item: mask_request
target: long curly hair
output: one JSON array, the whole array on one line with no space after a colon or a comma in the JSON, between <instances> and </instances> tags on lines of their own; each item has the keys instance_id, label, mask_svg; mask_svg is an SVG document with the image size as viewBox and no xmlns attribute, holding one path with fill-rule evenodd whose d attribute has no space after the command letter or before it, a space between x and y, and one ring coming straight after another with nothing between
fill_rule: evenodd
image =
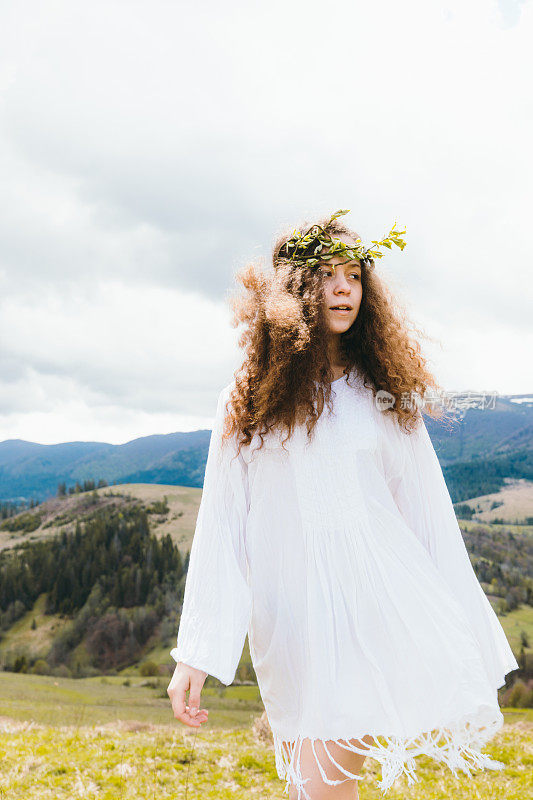
<instances>
[{"instance_id":1,"label":"long curly hair","mask_svg":"<svg viewBox=\"0 0 533 800\"><path fill-rule=\"evenodd\" d=\"M309 437L326 403L331 408L331 381L333 377L328 354L328 330L321 270L296 267L280 255L280 249L293 233L292 227L284 229L274 242L272 253L272 269L266 270L262 257L250 262L233 274L237 288L228 298L233 312L232 327L244 324L238 345L246 351L244 361L234 375L235 383L230 396L231 413L225 417L224 438L236 437L239 447L249 444L255 434L263 444L263 437L275 428L287 432L283 444L291 435L295 425L306 422ZM421 335L426 336L409 322L406 312L374 270L374 263L361 261L362 298L357 316L350 328L340 335L340 354L347 374L354 366L374 395L381 389L393 395L394 404L383 412L397 415L400 424L407 434L415 427L419 413L417 403L401 403L403 397L424 399L430 389L443 389L428 370L418 341L408 328ZM348 235L356 239L360 236L341 221L326 216L313 222L303 221L297 228L302 231L314 224L320 225L333 236ZM443 412L429 404L429 415L442 418Z\"/></svg>"}]
</instances>

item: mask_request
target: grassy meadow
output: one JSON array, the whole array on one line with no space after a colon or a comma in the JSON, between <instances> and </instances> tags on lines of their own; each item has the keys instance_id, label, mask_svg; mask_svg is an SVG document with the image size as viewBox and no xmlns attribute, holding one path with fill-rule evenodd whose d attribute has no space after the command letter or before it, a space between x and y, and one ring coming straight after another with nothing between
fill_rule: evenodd
<instances>
[{"instance_id":1,"label":"grassy meadow","mask_svg":"<svg viewBox=\"0 0 533 800\"><path fill-rule=\"evenodd\" d=\"M168 679L113 676L78 679L0 672L0 797L12 800L95 798L103 800L157 799L188 800L224 798L286 798L283 782L277 777L272 743L257 723L264 709L256 686L203 687L202 705L210 710L210 720L197 731L174 720L166 690ZM402 776L388 794L388 800L466 798L521 800L527 796L533 758L533 710L515 709L505 712L505 726L484 750L507 765L504 772L479 772L470 779L463 775L457 780L448 769L426 758L417 758L420 782L410 787ZM367 758L359 793L361 799L376 800L382 795L374 780L381 775L378 763Z\"/></svg>"},{"instance_id":2,"label":"grassy meadow","mask_svg":"<svg viewBox=\"0 0 533 800\"><path fill-rule=\"evenodd\" d=\"M148 642L138 661L117 673L79 679L0 670L0 800L73 800L81 797L102 800L216 800L257 798L287 800L283 784L277 776L273 748L268 729L260 722L264 709L257 685L224 686L210 677L202 690L202 707L209 708L209 721L199 729L192 729L175 720L166 690L171 675L141 678L139 668L146 661L154 661L164 671L174 665L169 656L170 643L162 637ZM385 797L390 800L522 800L533 795L530 776L533 771L533 708L504 709L505 725L483 750L507 765L503 771L488 771L455 777L448 768L424 757L416 759L419 782L409 787L405 777L400 777ZM170 510L166 515L151 514L150 524L158 536L168 532L183 552L190 547L201 489L138 484L125 487L105 487L96 491L102 502L127 506L137 498L149 506L166 498ZM26 653L30 661L47 657L54 638L70 623L67 615L44 613L46 596L41 594L31 609L4 631L0 645L0 659ZM28 540L46 539L93 511L92 498L83 495L49 501L40 528L28 534L0 531L0 550ZM499 617L514 652L518 654L525 633L528 657L533 647L533 607L523 604ZM359 800L377 800L383 797L376 781L381 778L381 766L368 758L363 768L364 780L359 783ZM508 487L507 502L514 503L513 514L524 513L522 488ZM251 661L247 637L239 666L245 674ZM532 535L532 526L506 525L516 535ZM87 656L82 641L72 653L82 664ZM477 520L460 520L463 531L480 525ZM496 611L499 597L488 595Z\"/></svg>"}]
</instances>

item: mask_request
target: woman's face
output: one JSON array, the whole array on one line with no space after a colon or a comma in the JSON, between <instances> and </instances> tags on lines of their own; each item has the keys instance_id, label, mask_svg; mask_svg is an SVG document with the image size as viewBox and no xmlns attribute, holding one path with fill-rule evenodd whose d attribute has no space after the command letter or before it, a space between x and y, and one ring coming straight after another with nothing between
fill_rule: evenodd
<instances>
[{"instance_id":1,"label":"woman's face","mask_svg":"<svg viewBox=\"0 0 533 800\"><path fill-rule=\"evenodd\" d=\"M360 262L356 259L347 263L341 263L346 260L346 256L341 255L323 263L319 268L323 276L324 294L324 301L327 321L330 332L339 334L347 331L356 319L362 298L361 267ZM350 236L344 234L334 237L342 240L346 244L355 246L355 240ZM347 310L335 310L336 306L348 306Z\"/></svg>"}]
</instances>

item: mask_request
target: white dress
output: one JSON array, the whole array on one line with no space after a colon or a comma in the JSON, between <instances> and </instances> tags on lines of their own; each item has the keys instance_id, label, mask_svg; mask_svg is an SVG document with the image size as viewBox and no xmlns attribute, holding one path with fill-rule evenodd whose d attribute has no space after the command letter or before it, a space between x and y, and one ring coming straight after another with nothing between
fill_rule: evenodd
<instances>
[{"instance_id":1,"label":"white dress","mask_svg":"<svg viewBox=\"0 0 533 800\"><path fill-rule=\"evenodd\" d=\"M233 682L247 632L259 688L273 734L278 777L298 786L298 798L309 798L300 761L302 740L309 739L323 780L329 784L362 777L340 766L327 748L331 740L348 750L370 756L381 764L381 794L404 772L409 784L418 779L414 757L422 753L470 776L472 768L500 769L505 765L480 751L504 723L497 696L506 674L519 667L503 631L471 565L439 463L422 417L413 434L404 433L394 416L379 410L356 369L333 382L333 411L325 406L309 443L304 425L298 426L282 449L283 433L268 433L262 449L256 452L258 436L236 456L236 437L220 446L223 418L232 383L220 392L210 443L203 490L191 552L176 648L170 651L172 657L218 678L226 686ZM337 764L344 779L332 779L332 764ZM372 746L359 742L367 733L375 738ZM332 760L327 770L323 753Z\"/></svg>"}]
</instances>

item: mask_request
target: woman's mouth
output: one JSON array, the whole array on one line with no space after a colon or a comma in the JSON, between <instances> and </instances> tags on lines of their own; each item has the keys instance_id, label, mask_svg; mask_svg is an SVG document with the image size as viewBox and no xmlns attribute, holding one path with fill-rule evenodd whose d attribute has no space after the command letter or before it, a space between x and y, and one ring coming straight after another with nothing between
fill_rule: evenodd
<instances>
[{"instance_id":1,"label":"woman's mouth","mask_svg":"<svg viewBox=\"0 0 533 800\"><path fill-rule=\"evenodd\" d=\"M342 305L338 306L332 307L329 309L331 310L338 314L343 315L348 315L352 309L349 307Z\"/></svg>"}]
</instances>

